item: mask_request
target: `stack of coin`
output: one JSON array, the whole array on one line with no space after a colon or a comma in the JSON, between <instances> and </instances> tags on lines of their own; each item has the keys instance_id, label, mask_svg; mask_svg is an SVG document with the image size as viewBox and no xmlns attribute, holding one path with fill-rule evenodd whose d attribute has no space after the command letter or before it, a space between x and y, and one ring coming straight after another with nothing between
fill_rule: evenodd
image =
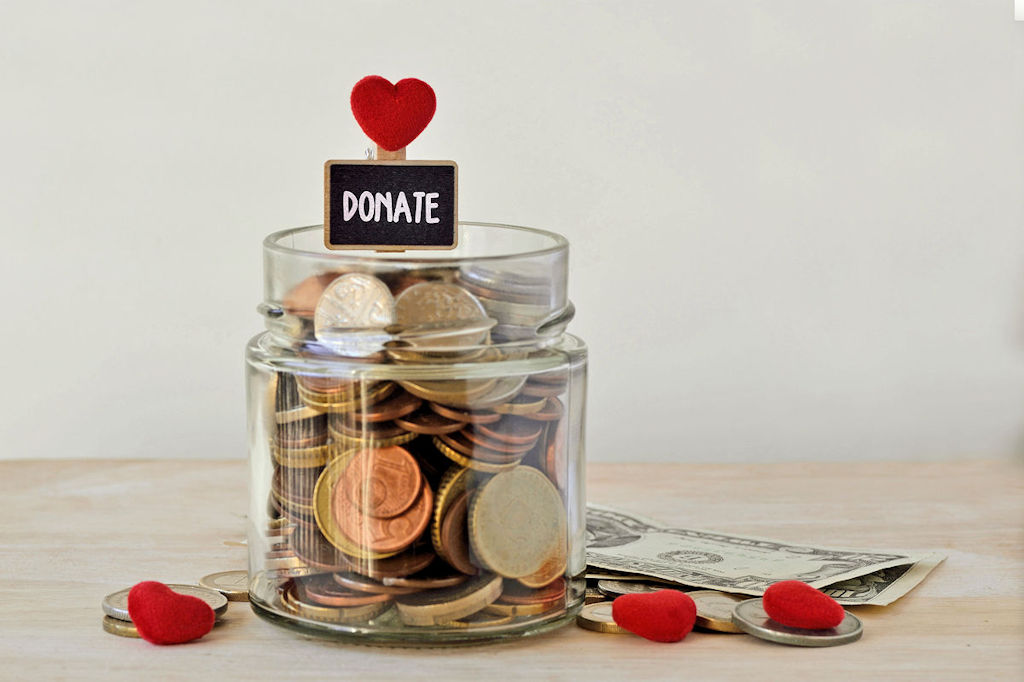
<instances>
[{"instance_id":1,"label":"stack of coin","mask_svg":"<svg viewBox=\"0 0 1024 682\"><path fill-rule=\"evenodd\" d=\"M105 596L102 602L102 609L104 613L102 624L104 631L119 636L133 638L139 638L140 636L130 617L128 609L128 595L132 588L126 588ZM176 593L199 598L206 602L213 610L218 619L225 613L228 607L228 599L222 592L204 587L182 584L168 584L167 586ZM207 576L204 580L216 577L212 575Z\"/></svg>"},{"instance_id":2,"label":"stack of coin","mask_svg":"<svg viewBox=\"0 0 1024 682\"><path fill-rule=\"evenodd\" d=\"M490 345L495 322L514 326L517 318L498 318L491 308L501 293L480 272L462 280L452 268L435 271L384 277L354 273L302 283L291 300L290 315L315 317L316 338L335 354L325 359L322 348L305 347L310 369L277 372L274 387L274 432L270 437L273 462L262 568L277 592L255 595L293 617L341 625L372 625L473 629L558 616L583 595L567 590L568 533L565 494L568 478L565 396L571 379L565 370L506 376L467 372L466 367L525 356ZM416 365L409 378L374 377L376 364ZM311 313L308 298L313 288L323 292ZM343 376L330 368L342 353Z\"/></svg>"}]
</instances>

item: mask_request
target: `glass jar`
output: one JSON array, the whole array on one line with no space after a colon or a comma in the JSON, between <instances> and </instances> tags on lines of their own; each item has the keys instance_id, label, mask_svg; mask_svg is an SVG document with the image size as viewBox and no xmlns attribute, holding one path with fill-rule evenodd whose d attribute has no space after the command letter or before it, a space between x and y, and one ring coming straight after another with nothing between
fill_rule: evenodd
<instances>
[{"instance_id":1,"label":"glass jar","mask_svg":"<svg viewBox=\"0 0 1024 682\"><path fill-rule=\"evenodd\" d=\"M568 244L560 235L534 229L463 222L455 250L427 252L336 252L323 248L321 225L273 233L264 242L265 301L260 307L268 328L246 347L250 465L249 562L251 606L261 617L309 634L404 646L473 643L541 633L570 621L583 603L585 565L584 420L587 348L565 330L575 311L566 296Z\"/></svg>"}]
</instances>

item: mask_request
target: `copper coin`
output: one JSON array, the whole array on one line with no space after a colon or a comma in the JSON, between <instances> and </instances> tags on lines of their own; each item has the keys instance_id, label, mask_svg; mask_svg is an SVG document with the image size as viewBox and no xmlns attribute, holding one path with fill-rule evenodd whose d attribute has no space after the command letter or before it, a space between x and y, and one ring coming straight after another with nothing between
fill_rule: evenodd
<instances>
[{"instance_id":1,"label":"copper coin","mask_svg":"<svg viewBox=\"0 0 1024 682\"><path fill-rule=\"evenodd\" d=\"M289 536L290 545L296 556L308 565L327 572L342 570L347 566L344 555L325 539L319 529L314 526L309 528L299 528Z\"/></svg>"},{"instance_id":2,"label":"copper coin","mask_svg":"<svg viewBox=\"0 0 1024 682\"><path fill-rule=\"evenodd\" d=\"M433 493L420 477L421 493L407 511L389 518L378 518L361 513L359 509L352 501L343 484L335 487L332 503L332 512L341 532L351 542L362 549L377 553L398 552L412 544L423 532L429 523L433 502Z\"/></svg>"},{"instance_id":3,"label":"copper coin","mask_svg":"<svg viewBox=\"0 0 1024 682\"><path fill-rule=\"evenodd\" d=\"M565 391L565 386L554 384L536 383L528 381L523 387L522 394L527 396L542 397L554 397L559 395Z\"/></svg>"},{"instance_id":4,"label":"copper coin","mask_svg":"<svg viewBox=\"0 0 1024 682\"><path fill-rule=\"evenodd\" d=\"M467 575L475 575L478 571L477 567L473 565L470 555L468 529L467 521L469 492L463 492L456 497L443 517L440 529L441 545L444 551L443 558L454 568Z\"/></svg>"},{"instance_id":5,"label":"copper coin","mask_svg":"<svg viewBox=\"0 0 1024 682\"><path fill-rule=\"evenodd\" d=\"M393 438L404 435L407 431L394 422L364 423L356 423L341 419L336 419L331 421L330 427L335 435L340 434L349 438L364 440L381 440Z\"/></svg>"},{"instance_id":6,"label":"copper coin","mask_svg":"<svg viewBox=\"0 0 1024 682\"><path fill-rule=\"evenodd\" d=\"M406 511L416 502L423 486L423 478L415 459L403 447L393 446L386 448L365 449L355 453L342 475L340 482L350 500L364 513L377 518L392 518Z\"/></svg>"},{"instance_id":7,"label":"copper coin","mask_svg":"<svg viewBox=\"0 0 1024 682\"><path fill-rule=\"evenodd\" d=\"M330 436L328 432L325 428L322 433L315 433L304 436L292 436L284 435L279 431L275 441L278 446L283 449L304 449L324 445Z\"/></svg>"},{"instance_id":8,"label":"copper coin","mask_svg":"<svg viewBox=\"0 0 1024 682\"><path fill-rule=\"evenodd\" d=\"M319 394L329 395L344 393L355 395L360 384L361 380L330 376L312 375L296 375L296 379L300 387ZM368 390L373 387L369 381L363 385L364 390Z\"/></svg>"},{"instance_id":9,"label":"copper coin","mask_svg":"<svg viewBox=\"0 0 1024 682\"><path fill-rule=\"evenodd\" d=\"M487 424L494 423L500 420L503 415L490 411L482 411L462 410L431 402L432 403L428 403L430 409L443 416L453 420L475 424Z\"/></svg>"},{"instance_id":10,"label":"copper coin","mask_svg":"<svg viewBox=\"0 0 1024 682\"><path fill-rule=\"evenodd\" d=\"M423 435L437 435L450 433L460 430L467 422L453 420L443 416L429 409L422 409L412 414L401 418L394 419L396 424L409 431Z\"/></svg>"},{"instance_id":11,"label":"copper coin","mask_svg":"<svg viewBox=\"0 0 1024 682\"><path fill-rule=\"evenodd\" d=\"M565 413L565 408L561 401L557 398L552 397L547 399L546 403L539 411L529 414L522 415L526 418L539 421L555 421L561 418Z\"/></svg>"},{"instance_id":12,"label":"copper coin","mask_svg":"<svg viewBox=\"0 0 1024 682\"><path fill-rule=\"evenodd\" d=\"M566 592L565 578L558 578L547 586L539 589L528 588L513 580L505 580L501 600L511 604L545 604L554 602L564 599Z\"/></svg>"},{"instance_id":13,"label":"copper coin","mask_svg":"<svg viewBox=\"0 0 1024 682\"><path fill-rule=\"evenodd\" d=\"M391 421L409 414L418 409L422 403L420 399L403 390L381 402L371 406L362 411L358 410L347 415L353 420L359 422L378 422Z\"/></svg>"},{"instance_id":14,"label":"copper coin","mask_svg":"<svg viewBox=\"0 0 1024 682\"><path fill-rule=\"evenodd\" d=\"M421 546L415 545L401 554L381 559L359 559L345 555L341 556L350 571L379 580L387 578L398 578L411 575L422 571L434 561L435 554Z\"/></svg>"},{"instance_id":15,"label":"copper coin","mask_svg":"<svg viewBox=\"0 0 1024 682\"><path fill-rule=\"evenodd\" d=\"M297 583L300 590L300 598L327 606L359 606L388 601L391 595L386 594L375 594L358 592L342 587L334 580L332 575L326 574L301 579Z\"/></svg>"},{"instance_id":16,"label":"copper coin","mask_svg":"<svg viewBox=\"0 0 1024 682\"><path fill-rule=\"evenodd\" d=\"M511 453L503 452L484 447L470 441L462 431L448 435L443 435L436 437L454 450L468 457L486 462L501 464L518 461L527 450Z\"/></svg>"},{"instance_id":17,"label":"copper coin","mask_svg":"<svg viewBox=\"0 0 1024 682\"><path fill-rule=\"evenodd\" d=\"M375 594L393 595L404 594L409 594L418 590L419 588L392 586L385 585L379 581L351 572L341 572L333 574L334 579L341 587L359 592Z\"/></svg>"},{"instance_id":18,"label":"copper coin","mask_svg":"<svg viewBox=\"0 0 1024 682\"><path fill-rule=\"evenodd\" d=\"M463 429L459 434L473 444L474 450L478 449L476 446L497 452L512 455L522 455L534 448L534 440L524 445L516 445L507 443L494 439L486 437L471 426Z\"/></svg>"},{"instance_id":19,"label":"copper coin","mask_svg":"<svg viewBox=\"0 0 1024 682\"><path fill-rule=\"evenodd\" d=\"M436 564L420 573L406 577L394 578L382 578L381 582L385 585L415 588L419 590L430 590L450 587L458 585L466 581L470 576L459 573L452 573L445 567Z\"/></svg>"},{"instance_id":20,"label":"copper coin","mask_svg":"<svg viewBox=\"0 0 1024 682\"><path fill-rule=\"evenodd\" d=\"M474 431L488 438L514 445L532 445L541 435L544 427L530 420L510 415L502 418L499 422L488 425L478 425L474 427Z\"/></svg>"},{"instance_id":21,"label":"copper coin","mask_svg":"<svg viewBox=\"0 0 1024 682\"><path fill-rule=\"evenodd\" d=\"M315 311L316 305L327 286L338 277L341 273L325 273L306 278L293 287L285 296L282 302L282 308L291 315L313 318Z\"/></svg>"},{"instance_id":22,"label":"copper coin","mask_svg":"<svg viewBox=\"0 0 1024 682\"><path fill-rule=\"evenodd\" d=\"M311 469L298 469L286 467L277 467L271 479L271 490L283 498L305 504L311 504L313 491L321 470L317 468Z\"/></svg>"}]
</instances>

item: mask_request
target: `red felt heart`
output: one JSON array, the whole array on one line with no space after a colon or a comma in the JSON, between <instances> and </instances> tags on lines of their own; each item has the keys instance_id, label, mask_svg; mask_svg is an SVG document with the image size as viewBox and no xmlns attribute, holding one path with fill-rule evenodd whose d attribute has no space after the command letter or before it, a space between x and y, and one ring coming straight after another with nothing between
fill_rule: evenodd
<instances>
[{"instance_id":1,"label":"red felt heart","mask_svg":"<svg viewBox=\"0 0 1024 682\"><path fill-rule=\"evenodd\" d=\"M363 78L354 86L350 98L352 111L359 125L368 136L384 149L394 151L405 147L421 133L432 119L436 108L435 92L426 82L413 78L406 78L393 85L381 76L372 75Z\"/></svg>"},{"instance_id":2,"label":"red felt heart","mask_svg":"<svg viewBox=\"0 0 1024 682\"><path fill-rule=\"evenodd\" d=\"M768 616L780 624L795 628L808 629L826 629L835 627L841 623L845 616L845 612L842 606L832 598L807 584L796 580L788 580L772 584L765 592L763 598L763 607Z\"/></svg>"},{"instance_id":3,"label":"red felt heart","mask_svg":"<svg viewBox=\"0 0 1024 682\"><path fill-rule=\"evenodd\" d=\"M682 640L693 629L696 618L696 606L691 597L677 590L661 590L651 593L640 593L623 595L615 599L612 606L612 615L616 624L638 635L657 642L674 642Z\"/></svg>"},{"instance_id":4,"label":"red felt heart","mask_svg":"<svg viewBox=\"0 0 1024 682\"><path fill-rule=\"evenodd\" d=\"M204 601L196 597L178 594L162 583L153 581L145 581L137 584L130 590L128 598L128 612L141 638L155 644L174 644L187 642L202 637L212 629L216 616L211 607Z\"/></svg>"}]
</instances>

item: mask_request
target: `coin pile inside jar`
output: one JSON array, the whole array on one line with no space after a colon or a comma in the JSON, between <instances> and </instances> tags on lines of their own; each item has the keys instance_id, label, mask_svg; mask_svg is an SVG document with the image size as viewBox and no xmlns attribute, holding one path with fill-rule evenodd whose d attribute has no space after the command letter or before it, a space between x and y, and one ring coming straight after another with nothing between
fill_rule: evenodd
<instances>
[{"instance_id":1,"label":"coin pile inside jar","mask_svg":"<svg viewBox=\"0 0 1024 682\"><path fill-rule=\"evenodd\" d=\"M545 319L537 282L523 281L518 289L502 290L485 273L437 269L379 277L360 272L308 278L285 299L285 310L313 335L303 352L313 370L277 371L268 398L269 447L273 462L263 567L276 592L270 604L297 617L332 624L363 624L471 629L563 614L574 598L567 594L567 526L565 492L569 480L565 399L570 377L566 369L514 376L465 376L465 365L526 357L526 351L500 350L492 338L511 339ZM407 378L374 378L374 364L432 366ZM347 376L325 369L331 360L343 361Z\"/></svg>"}]
</instances>

